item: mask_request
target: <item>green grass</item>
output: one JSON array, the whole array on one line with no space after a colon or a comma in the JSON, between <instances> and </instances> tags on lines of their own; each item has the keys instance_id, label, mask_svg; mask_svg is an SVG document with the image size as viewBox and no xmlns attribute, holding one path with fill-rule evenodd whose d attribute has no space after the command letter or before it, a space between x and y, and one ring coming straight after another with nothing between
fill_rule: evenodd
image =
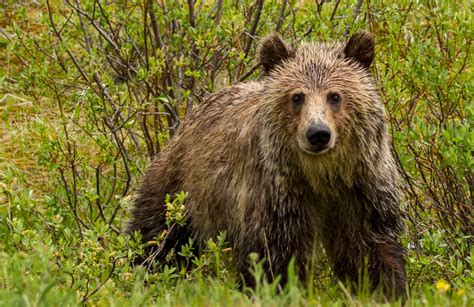
<instances>
[{"instance_id":1,"label":"green grass","mask_svg":"<svg viewBox=\"0 0 474 307\"><path fill-rule=\"evenodd\" d=\"M116 43L118 50L87 20L81 25L77 12L62 1L50 1L51 14L61 38L54 32L46 4L17 4L14 0L0 4L0 306L76 305L82 302L92 305L345 305L402 304L395 301L386 301L362 288L355 294L334 278L323 257L314 278L309 285L301 285L293 276L280 294L275 285L262 282L246 293L237 290L237 280L224 236L209 240L202 254L192 253L192 243L181 252L193 268L187 271L171 266L158 273L148 273L142 268L131 268L129 260L142 250L137 240L122 235L136 188L152 154L164 146L169 138L168 128L174 119L166 115L168 105L181 117L207 93L237 81L248 73L247 79L256 79L259 72L250 70L255 63L255 41L246 50L247 37L241 33L250 31L255 15L253 1L225 1L219 21L212 1L203 2L193 27L188 6L175 1L167 1L167 16L156 3L154 9L165 48L151 47L152 35L144 35L144 1L129 1L127 6L109 4L100 10L95 0L80 1L83 11L95 14L96 24ZM472 67L473 7L470 1L364 1L355 19L355 3L331 1L317 8L316 1L289 1L280 31L288 41L342 39L345 33L369 28L378 40L374 71L387 109L396 152L402 167L405 181L403 205L407 227L403 242L407 248L408 306L474 306L473 245L473 188L474 116ZM276 28L282 2L266 1L255 35L261 37ZM110 99L103 94L98 84L106 85ZM90 37L90 48L86 47L83 28ZM172 73L167 86L163 82L168 70ZM192 50L199 50L199 57L194 59ZM255 274L260 277L261 270L257 264ZM133 68L130 76L123 67ZM148 16L148 32L153 33ZM214 72L210 63L219 64Z\"/></svg>"}]
</instances>

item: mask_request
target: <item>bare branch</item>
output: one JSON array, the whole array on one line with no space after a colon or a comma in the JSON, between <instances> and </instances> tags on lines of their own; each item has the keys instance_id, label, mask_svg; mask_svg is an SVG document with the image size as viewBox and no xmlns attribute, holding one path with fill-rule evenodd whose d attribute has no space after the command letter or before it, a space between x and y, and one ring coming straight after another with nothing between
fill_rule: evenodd
<instances>
[{"instance_id":1,"label":"bare branch","mask_svg":"<svg viewBox=\"0 0 474 307\"><path fill-rule=\"evenodd\" d=\"M246 43L244 50L245 57L247 57L253 42L255 40L255 36L256 32L260 19L263 8L264 0L257 0L257 6L251 28L247 34L247 38Z\"/></svg>"},{"instance_id":2,"label":"bare branch","mask_svg":"<svg viewBox=\"0 0 474 307\"><path fill-rule=\"evenodd\" d=\"M286 7L288 2L288 0L283 0L283 2L280 9L280 12L276 27L275 26L275 31L278 32L281 30L282 25L285 18Z\"/></svg>"}]
</instances>

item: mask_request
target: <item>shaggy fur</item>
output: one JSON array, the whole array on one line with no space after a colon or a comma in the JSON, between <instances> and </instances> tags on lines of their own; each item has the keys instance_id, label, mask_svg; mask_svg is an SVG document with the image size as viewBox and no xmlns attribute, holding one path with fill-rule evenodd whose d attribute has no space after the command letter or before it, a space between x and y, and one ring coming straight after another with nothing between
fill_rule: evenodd
<instances>
[{"instance_id":1,"label":"shaggy fur","mask_svg":"<svg viewBox=\"0 0 474 307\"><path fill-rule=\"evenodd\" d=\"M215 93L196 109L169 144L155 159L141 187L134 207L128 231L140 230L144 241L151 240L165 229L165 196L185 191L190 192L186 205L187 222L185 227L173 229L161 250L155 254L158 261L163 260L169 250L187 242L189 235L198 241L217 236L219 231L226 230L240 271L247 285L253 285L254 281L248 272L248 255L254 252L267 259L265 268L270 279L279 274L284 282L290 258L295 257L300 276L304 279L307 265L315 244L322 244L337 276L357 282L359 273L368 260L368 271L373 287L383 286L387 294L405 295L405 278L403 249L399 242L402 225L398 201L399 197L398 172L390 148L383 106L373 79L368 69L374 57L374 39L368 32L356 33L346 44L303 44L293 51L274 33L262 41L259 55L265 74L261 81L238 84ZM308 128L316 123L324 123L331 131L330 149L322 153L312 152L304 135ZM297 106L291 99L296 92L304 96L304 102ZM333 92L340 96L340 103L327 103Z\"/></svg>"}]
</instances>

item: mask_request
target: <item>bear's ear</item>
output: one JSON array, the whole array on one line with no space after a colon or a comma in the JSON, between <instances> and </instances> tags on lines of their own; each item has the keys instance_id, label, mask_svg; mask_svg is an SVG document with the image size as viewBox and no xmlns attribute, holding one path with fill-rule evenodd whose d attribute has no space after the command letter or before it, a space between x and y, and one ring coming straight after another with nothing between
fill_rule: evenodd
<instances>
[{"instance_id":1,"label":"bear's ear","mask_svg":"<svg viewBox=\"0 0 474 307\"><path fill-rule=\"evenodd\" d=\"M268 74L278 65L283 61L293 56L293 52L289 46L288 47L278 34L272 33L264 38L260 44L258 51L258 56L260 64L263 66L264 74Z\"/></svg>"},{"instance_id":2,"label":"bear's ear","mask_svg":"<svg viewBox=\"0 0 474 307\"><path fill-rule=\"evenodd\" d=\"M351 58L360 63L366 68L369 68L374 58L375 54L375 41L373 36L370 32L362 31L351 36L344 49L344 54L346 58Z\"/></svg>"}]
</instances>

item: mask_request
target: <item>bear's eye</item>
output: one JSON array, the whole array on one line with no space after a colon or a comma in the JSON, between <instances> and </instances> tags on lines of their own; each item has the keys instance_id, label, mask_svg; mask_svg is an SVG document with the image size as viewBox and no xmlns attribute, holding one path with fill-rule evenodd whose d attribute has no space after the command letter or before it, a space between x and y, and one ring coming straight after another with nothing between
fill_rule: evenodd
<instances>
[{"instance_id":1,"label":"bear's eye","mask_svg":"<svg viewBox=\"0 0 474 307\"><path fill-rule=\"evenodd\" d=\"M295 106L297 106L301 105L304 101L304 94L302 93L297 93L292 96L292 101Z\"/></svg>"},{"instance_id":2,"label":"bear's eye","mask_svg":"<svg viewBox=\"0 0 474 307\"><path fill-rule=\"evenodd\" d=\"M329 93L327 99L328 97L328 100L331 104L336 105L340 103L341 98L339 94L337 93Z\"/></svg>"}]
</instances>

